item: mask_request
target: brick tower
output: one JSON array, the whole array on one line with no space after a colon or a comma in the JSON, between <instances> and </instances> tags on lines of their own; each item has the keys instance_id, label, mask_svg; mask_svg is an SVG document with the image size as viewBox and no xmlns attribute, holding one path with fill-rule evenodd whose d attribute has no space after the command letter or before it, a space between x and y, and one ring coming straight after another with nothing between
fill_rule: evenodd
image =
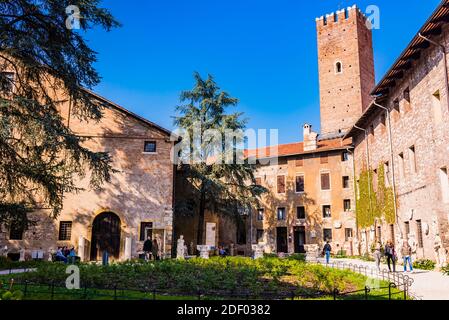
<instances>
[{"instance_id":1,"label":"brick tower","mask_svg":"<svg viewBox=\"0 0 449 320\"><path fill-rule=\"evenodd\" d=\"M371 100L370 93L375 84L372 36L369 22L361 11L355 6L341 10L316 19L317 27L320 92L321 130L322 134L330 134L344 132L350 128L360 116Z\"/></svg>"}]
</instances>

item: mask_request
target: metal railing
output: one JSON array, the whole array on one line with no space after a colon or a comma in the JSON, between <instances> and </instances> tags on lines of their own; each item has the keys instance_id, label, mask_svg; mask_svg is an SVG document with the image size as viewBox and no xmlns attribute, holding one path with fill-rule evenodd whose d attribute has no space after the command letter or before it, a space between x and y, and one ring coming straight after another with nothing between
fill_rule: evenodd
<instances>
[{"instance_id":1,"label":"metal railing","mask_svg":"<svg viewBox=\"0 0 449 320\"><path fill-rule=\"evenodd\" d=\"M367 276L365 277L375 278L379 279L383 281L387 281L391 284L394 284L395 288L402 290L405 300L408 296L417 299L417 297L414 297L410 292L410 288L414 281L411 277L402 273L396 272L392 272L386 269L379 270L379 269L367 266L368 265L361 265L339 261L333 261L328 264L324 261L317 260L315 263L328 267L334 268L342 270L347 270L355 272ZM369 290L371 288L367 287Z\"/></svg>"}]
</instances>

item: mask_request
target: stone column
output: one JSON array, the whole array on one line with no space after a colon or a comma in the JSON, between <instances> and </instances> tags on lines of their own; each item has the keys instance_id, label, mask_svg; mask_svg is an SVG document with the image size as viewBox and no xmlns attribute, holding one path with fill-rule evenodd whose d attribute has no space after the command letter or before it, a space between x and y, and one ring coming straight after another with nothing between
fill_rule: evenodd
<instances>
[{"instance_id":1,"label":"stone column","mask_svg":"<svg viewBox=\"0 0 449 320\"><path fill-rule=\"evenodd\" d=\"M132 256L132 238L130 237L126 237L125 242L125 254L124 256L125 260L131 260Z\"/></svg>"},{"instance_id":2,"label":"stone column","mask_svg":"<svg viewBox=\"0 0 449 320\"><path fill-rule=\"evenodd\" d=\"M80 259L82 262L85 261L85 238L83 236L79 236L78 243L78 255L80 258Z\"/></svg>"}]
</instances>

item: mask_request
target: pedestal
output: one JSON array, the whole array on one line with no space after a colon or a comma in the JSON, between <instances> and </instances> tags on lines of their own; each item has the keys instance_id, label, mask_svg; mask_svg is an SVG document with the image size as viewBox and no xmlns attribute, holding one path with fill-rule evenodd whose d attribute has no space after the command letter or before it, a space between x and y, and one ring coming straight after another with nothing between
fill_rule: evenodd
<instances>
[{"instance_id":1,"label":"pedestal","mask_svg":"<svg viewBox=\"0 0 449 320\"><path fill-rule=\"evenodd\" d=\"M306 244L304 246L306 253L306 261L309 262L317 262L319 255L319 246L316 244Z\"/></svg>"},{"instance_id":2,"label":"pedestal","mask_svg":"<svg viewBox=\"0 0 449 320\"><path fill-rule=\"evenodd\" d=\"M78 256L80 257L80 261L85 261L85 240L83 236L80 236L78 240Z\"/></svg>"},{"instance_id":3,"label":"pedestal","mask_svg":"<svg viewBox=\"0 0 449 320\"><path fill-rule=\"evenodd\" d=\"M259 259L264 257L265 248L265 244L254 244L256 245L252 245L253 254L253 258L255 259Z\"/></svg>"},{"instance_id":4,"label":"pedestal","mask_svg":"<svg viewBox=\"0 0 449 320\"><path fill-rule=\"evenodd\" d=\"M25 262L25 253L26 253L25 249L21 249L20 252L20 256L19 261L23 262L24 260Z\"/></svg>"},{"instance_id":5,"label":"pedestal","mask_svg":"<svg viewBox=\"0 0 449 320\"><path fill-rule=\"evenodd\" d=\"M126 237L125 242L125 252L124 259L127 260L131 260L132 256L132 238L130 237Z\"/></svg>"},{"instance_id":6,"label":"pedestal","mask_svg":"<svg viewBox=\"0 0 449 320\"><path fill-rule=\"evenodd\" d=\"M197 245L197 249L200 253L200 258L207 259L209 259L209 251L211 250L211 246L205 245Z\"/></svg>"}]
</instances>

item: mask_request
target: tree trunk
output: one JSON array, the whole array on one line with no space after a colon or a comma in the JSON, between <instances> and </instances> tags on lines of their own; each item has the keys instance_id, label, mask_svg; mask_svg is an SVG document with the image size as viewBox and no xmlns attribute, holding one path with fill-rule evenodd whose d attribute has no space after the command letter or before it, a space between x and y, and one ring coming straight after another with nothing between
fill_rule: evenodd
<instances>
[{"instance_id":1,"label":"tree trunk","mask_svg":"<svg viewBox=\"0 0 449 320\"><path fill-rule=\"evenodd\" d=\"M205 192L202 187L200 199L199 212L198 222L197 239L197 245L202 245L203 243L204 224L205 212Z\"/></svg>"}]
</instances>

